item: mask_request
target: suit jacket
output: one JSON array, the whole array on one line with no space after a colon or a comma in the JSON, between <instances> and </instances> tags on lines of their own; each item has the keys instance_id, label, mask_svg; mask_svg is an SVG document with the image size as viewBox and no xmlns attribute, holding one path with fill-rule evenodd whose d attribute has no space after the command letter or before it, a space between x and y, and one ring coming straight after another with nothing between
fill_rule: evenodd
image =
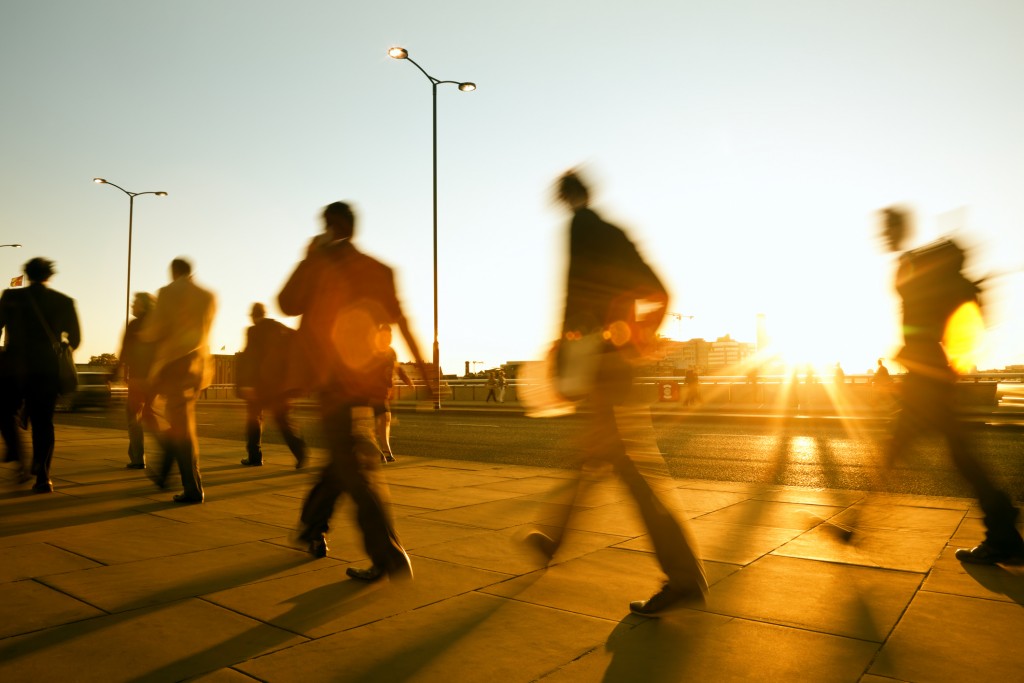
<instances>
[{"instance_id":1,"label":"suit jacket","mask_svg":"<svg viewBox=\"0 0 1024 683\"><path fill-rule=\"evenodd\" d=\"M379 332L379 325L398 322L402 317L391 268L357 250L349 240L340 240L318 248L299 264L279 295L279 305L285 314L302 316L298 333L299 347L305 355L307 367L312 369L311 387L329 387L354 399L367 399L379 392L381 357L388 346Z\"/></svg>"},{"instance_id":2,"label":"suit jacket","mask_svg":"<svg viewBox=\"0 0 1024 683\"><path fill-rule=\"evenodd\" d=\"M213 369L209 349L209 336L216 309L216 299L213 293L196 285L190 276L182 276L159 290L155 307L146 317L138 336L139 341L155 343L154 357L150 369L150 380L155 381L166 366L175 361L190 356L194 359L190 366L190 372L195 374L196 386L200 389L208 387L212 379Z\"/></svg>"},{"instance_id":3,"label":"suit jacket","mask_svg":"<svg viewBox=\"0 0 1024 683\"><path fill-rule=\"evenodd\" d=\"M59 340L66 333L69 345L76 349L81 342L79 322L73 299L40 283L33 283L27 288L5 290L0 297L0 325L5 331L5 365L11 373L22 377L31 375L57 378L58 366L51 339L33 307L33 299L54 336Z\"/></svg>"},{"instance_id":4,"label":"suit jacket","mask_svg":"<svg viewBox=\"0 0 1024 683\"><path fill-rule=\"evenodd\" d=\"M265 318L248 328L246 347L241 356L237 371L237 383L239 387L249 387L254 389L258 398L263 399L273 398L283 393L285 382L285 372L291 340L295 331L276 320Z\"/></svg>"}]
</instances>

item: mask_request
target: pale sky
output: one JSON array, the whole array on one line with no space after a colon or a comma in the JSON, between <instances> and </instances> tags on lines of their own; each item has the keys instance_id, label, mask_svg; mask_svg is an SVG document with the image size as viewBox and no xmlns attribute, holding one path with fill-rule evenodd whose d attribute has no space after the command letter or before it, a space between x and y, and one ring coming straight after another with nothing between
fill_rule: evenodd
<instances>
[{"instance_id":1,"label":"pale sky","mask_svg":"<svg viewBox=\"0 0 1024 683\"><path fill-rule=\"evenodd\" d=\"M0 248L0 279L12 278L33 255L54 259L59 271L50 284L76 299L84 335L76 360L117 350L124 323L128 197L90 180L100 175L132 191L165 190L170 196L135 199L131 290L155 291L167 283L169 260L182 254L193 261L196 279L220 297L212 350L240 351L252 301L263 301L277 318L276 294L320 225L319 213L329 201L350 200L358 212L357 245L396 268L402 300L428 358L432 336L430 83L413 65L388 58L386 48L401 44L435 78L478 83L475 93L438 87L440 342L444 372L461 374L467 360L490 365L538 357L556 336L563 297L567 215L551 201L551 182L568 167L583 165L597 185L595 207L627 229L672 290L671 310L695 318L665 322L667 336L755 340L755 315L766 313L769 331L797 357L862 373L898 344L891 262L875 241L874 211L894 201L917 208L920 244L954 228L972 246L972 272L1014 271L990 283L986 317L990 328L984 368L1024 362L1024 87L1024 2L1006 1L655 1L385 2L218 0L135 1L1 0L0 22L0 243L22 243L23 249Z\"/></svg>"}]
</instances>

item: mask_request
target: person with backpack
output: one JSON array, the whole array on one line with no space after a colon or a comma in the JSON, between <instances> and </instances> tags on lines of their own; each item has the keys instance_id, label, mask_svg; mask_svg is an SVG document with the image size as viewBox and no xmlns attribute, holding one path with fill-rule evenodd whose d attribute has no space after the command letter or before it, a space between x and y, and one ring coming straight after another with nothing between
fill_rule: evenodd
<instances>
[{"instance_id":1,"label":"person with backpack","mask_svg":"<svg viewBox=\"0 0 1024 683\"><path fill-rule=\"evenodd\" d=\"M943 436L956 469L972 488L984 513L985 539L974 548L959 548L954 555L963 563L994 564L1024 556L1024 541L1015 526L1019 513L1006 493L998 488L970 448L955 409L955 385L958 377L942 344L948 322L961 306L978 304L979 287L963 275L964 252L954 241L943 239L920 248L903 252L899 256L895 285L902 302L904 345L896 358L908 371L901 384L900 400L901 406L886 453L886 465L891 468L903 457L915 438L926 431L936 432ZM881 211L882 236L889 251L900 252L910 233L910 214L904 208L890 207Z\"/></svg>"},{"instance_id":2,"label":"person with backpack","mask_svg":"<svg viewBox=\"0 0 1024 683\"><path fill-rule=\"evenodd\" d=\"M294 333L293 329L273 319L266 317L265 305L257 302L252 305L251 314L253 325L248 328L246 346L240 357L236 379L239 394L247 403L246 430L246 444L247 458L240 460L243 466L256 467L264 464L261 444L263 429L263 415L266 410L272 414L289 449L296 459L296 469L303 467L307 459L307 448L304 440L296 431L290 419L291 398L284 385L285 370Z\"/></svg>"}]
</instances>

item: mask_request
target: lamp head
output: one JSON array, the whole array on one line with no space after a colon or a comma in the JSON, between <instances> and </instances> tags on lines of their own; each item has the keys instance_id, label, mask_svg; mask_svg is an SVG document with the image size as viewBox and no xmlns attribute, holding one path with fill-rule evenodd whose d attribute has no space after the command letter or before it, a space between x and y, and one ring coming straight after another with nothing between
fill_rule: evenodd
<instances>
[{"instance_id":1,"label":"lamp head","mask_svg":"<svg viewBox=\"0 0 1024 683\"><path fill-rule=\"evenodd\" d=\"M475 91L477 87L475 83L469 82L458 83L458 88L460 91L469 92Z\"/></svg>"},{"instance_id":2,"label":"lamp head","mask_svg":"<svg viewBox=\"0 0 1024 683\"><path fill-rule=\"evenodd\" d=\"M169 194L168 193L164 191L158 191L153 193L159 197L165 197Z\"/></svg>"},{"instance_id":3,"label":"lamp head","mask_svg":"<svg viewBox=\"0 0 1024 683\"><path fill-rule=\"evenodd\" d=\"M107 180L102 178L97 177L93 179L93 182L99 184L105 184L108 182Z\"/></svg>"},{"instance_id":4,"label":"lamp head","mask_svg":"<svg viewBox=\"0 0 1024 683\"><path fill-rule=\"evenodd\" d=\"M395 46L388 49L388 55L395 59L408 59L408 51L401 47Z\"/></svg>"}]
</instances>

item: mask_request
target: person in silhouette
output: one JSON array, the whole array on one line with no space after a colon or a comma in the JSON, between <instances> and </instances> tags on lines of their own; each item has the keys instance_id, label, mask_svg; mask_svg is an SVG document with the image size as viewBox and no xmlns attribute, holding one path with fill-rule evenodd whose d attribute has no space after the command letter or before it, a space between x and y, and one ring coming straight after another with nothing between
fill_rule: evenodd
<instances>
[{"instance_id":1,"label":"person in silhouette","mask_svg":"<svg viewBox=\"0 0 1024 683\"><path fill-rule=\"evenodd\" d=\"M392 269L358 250L352 242L356 217L347 203L336 202L326 206L323 215L329 239L315 238L278 297L279 306L286 315L302 315L298 339L307 358L315 361L314 386L319 393L323 427L330 458L303 505L299 538L315 558L327 556L326 536L337 499L347 493L357 505L356 519L362 532L365 550L373 565L367 568L348 567L347 574L356 579L373 582L385 576L412 578L412 566L396 532L388 509L386 486L380 471L381 452L375 436L372 402L380 384L381 356L379 331L382 324L397 324L424 378L429 375L398 300Z\"/></svg>"},{"instance_id":2,"label":"person in silhouette","mask_svg":"<svg viewBox=\"0 0 1024 683\"><path fill-rule=\"evenodd\" d=\"M117 364L111 374L114 378L122 368L127 387L125 409L129 441L128 452L129 458L128 469L146 469L144 427L155 434L157 430L157 423L153 410L154 396L149 379L149 375L155 352L155 343L141 341L138 336L149 314L155 306L156 300L150 293L138 292L133 297L131 309L133 318L126 327Z\"/></svg>"},{"instance_id":3,"label":"person in silhouette","mask_svg":"<svg viewBox=\"0 0 1024 683\"><path fill-rule=\"evenodd\" d=\"M195 405L201 391L210 385L213 374L213 364L209 349L209 336L216 309L216 296L193 281L191 263L183 258L175 258L170 265L171 283L159 290L155 306L138 335L139 341L155 343L154 356L149 376L152 389L162 399L164 422L161 437L164 452L158 471L153 477L154 484L164 489L172 464L177 463L184 491L172 497L174 502L188 504L203 503L204 497L199 461L199 447L196 429Z\"/></svg>"},{"instance_id":4,"label":"person in silhouette","mask_svg":"<svg viewBox=\"0 0 1024 683\"><path fill-rule=\"evenodd\" d=\"M589 205L589 190L575 171L563 174L558 183L558 197L573 214L569 232L569 264L562 333L556 352L556 385L566 399L582 399L589 407L589 419L581 447L581 474L577 481L573 501L553 536L537 530L530 533L526 540L549 559L556 553L570 517L581 501L593 473L612 468L628 487L650 536L658 562L668 579L650 599L630 602L631 612L652 616L672 607L703 601L708 585L703 565L680 519L665 505L667 467L655 441L649 407L641 403L633 385L634 365L651 351L657 337L656 332L667 310L668 296L665 287L622 230L604 221ZM648 314L642 318L637 315L638 301L645 301Z\"/></svg>"},{"instance_id":5,"label":"person in silhouette","mask_svg":"<svg viewBox=\"0 0 1024 683\"><path fill-rule=\"evenodd\" d=\"M29 287L6 289L0 297L0 326L5 332L4 360L10 374L8 387L11 392L8 396L0 426L8 451L4 459L22 461L14 413L22 402L32 430L32 451L31 474L36 477L32 490L37 493L53 492L50 474L55 442L53 417L60 389L57 349L61 344L68 344L73 351L81 342L80 326L73 299L48 287L48 281L56 272L53 261L36 256L24 265L24 273L29 282ZM32 477L21 477L25 482Z\"/></svg>"},{"instance_id":6,"label":"person in silhouette","mask_svg":"<svg viewBox=\"0 0 1024 683\"><path fill-rule=\"evenodd\" d=\"M247 457L240 462L244 466L256 467L263 465L262 440L264 411L270 411L281 432L286 444L296 460L296 469L301 468L307 460L307 451L305 442L295 429L290 419L291 401L285 386L285 376L284 372L290 351L294 330L278 321L267 317L264 305L257 302L252 305L251 314L253 325L248 328L246 346L240 357L237 379L239 394L246 402L247 409L246 424L246 447Z\"/></svg>"},{"instance_id":7,"label":"person in silhouette","mask_svg":"<svg viewBox=\"0 0 1024 683\"><path fill-rule=\"evenodd\" d=\"M901 406L886 453L886 463L891 468L904 456L914 438L926 431L936 431L944 437L955 468L972 488L984 513L985 539L974 548L959 548L954 555L963 563L990 564L1024 557L1024 542L1015 525L1019 513L1006 493L998 488L969 447L961 422L957 419L954 396L957 373L951 366L942 344L947 323L960 306L978 303L979 287L962 275L965 253L953 241L944 239L899 255L895 286L902 301L904 344L896 359L908 370L901 387ZM882 235L889 252L900 252L910 234L910 214L904 209L891 207L881 210Z\"/></svg>"},{"instance_id":8,"label":"person in silhouette","mask_svg":"<svg viewBox=\"0 0 1024 683\"><path fill-rule=\"evenodd\" d=\"M390 324L381 324L379 331L378 347L380 351L379 384L373 398L372 406L374 414L377 441L382 453L381 462L389 463L397 461L390 446L390 435L392 418L390 402L394 391L394 378L396 374L407 386L412 386L412 382L405 370L397 361L397 355L392 346L393 332Z\"/></svg>"}]
</instances>

